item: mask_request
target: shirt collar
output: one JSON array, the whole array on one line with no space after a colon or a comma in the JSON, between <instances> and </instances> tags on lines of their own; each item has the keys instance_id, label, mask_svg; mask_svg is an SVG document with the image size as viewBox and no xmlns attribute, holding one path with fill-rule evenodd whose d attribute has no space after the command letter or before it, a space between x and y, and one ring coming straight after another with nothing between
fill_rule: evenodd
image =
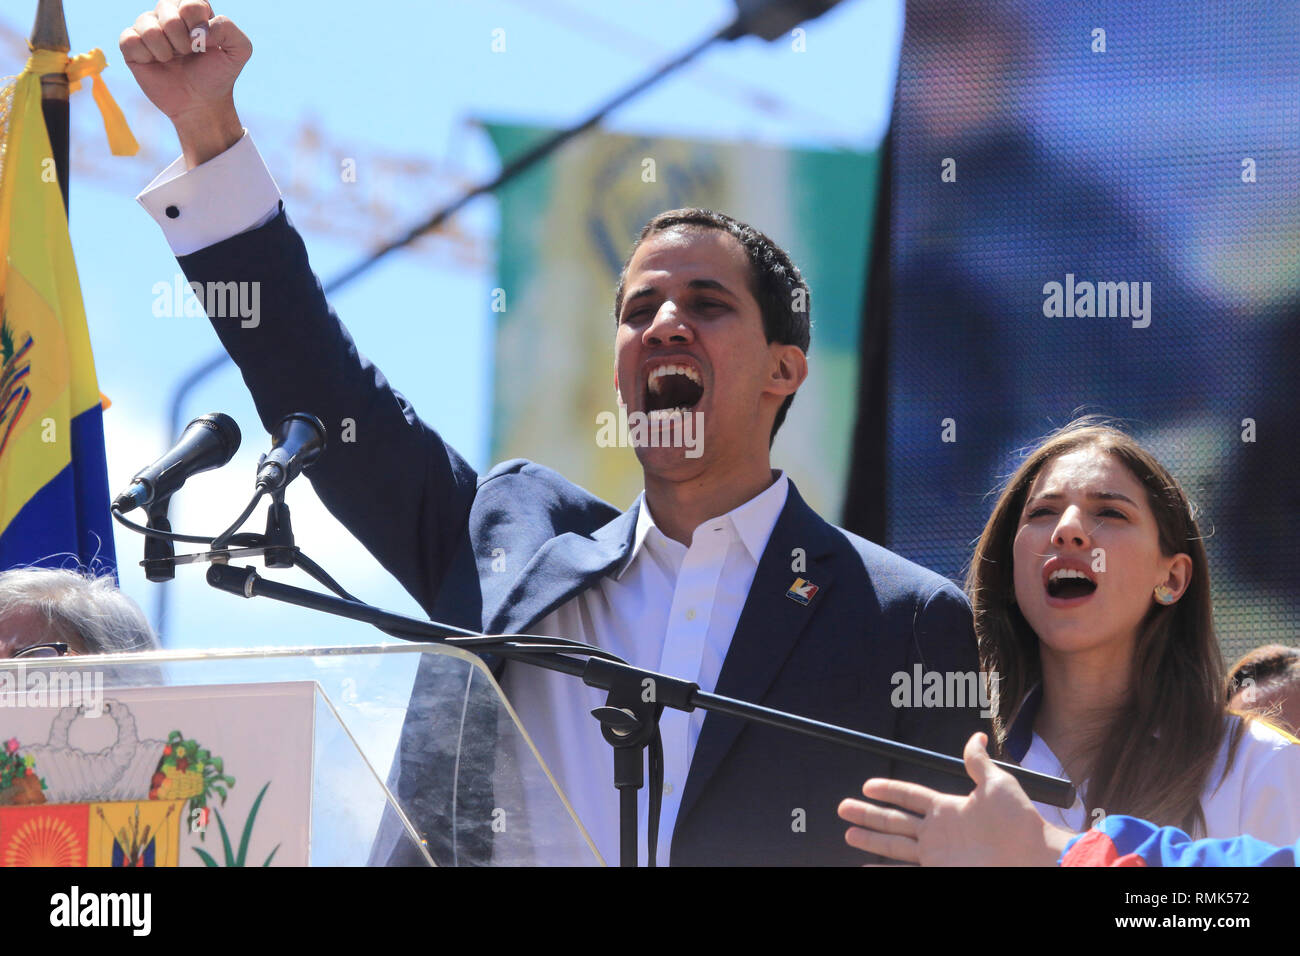
<instances>
[{"instance_id":1,"label":"shirt collar","mask_svg":"<svg viewBox=\"0 0 1300 956\"><path fill-rule=\"evenodd\" d=\"M711 522L729 521L755 563L759 563L775 525L787 501L789 485L788 478L783 471L778 471L776 480L765 490L726 514L702 523L699 527L703 527ZM664 541L670 540L658 529L642 492L638 500L638 516L632 547L627 558L614 576L618 580L639 556L651 531Z\"/></svg>"},{"instance_id":2,"label":"shirt collar","mask_svg":"<svg viewBox=\"0 0 1300 956\"><path fill-rule=\"evenodd\" d=\"M638 514L632 546L627 557L614 576L616 580L621 578L626 571L641 553L648 534L653 530L660 534L645 500L644 490L637 499Z\"/></svg>"}]
</instances>

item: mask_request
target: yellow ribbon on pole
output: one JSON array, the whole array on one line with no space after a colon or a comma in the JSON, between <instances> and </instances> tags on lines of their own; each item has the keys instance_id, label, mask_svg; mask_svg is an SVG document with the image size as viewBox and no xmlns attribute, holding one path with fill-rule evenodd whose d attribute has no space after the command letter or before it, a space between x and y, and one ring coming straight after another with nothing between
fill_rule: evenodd
<instances>
[{"instance_id":1,"label":"yellow ribbon on pole","mask_svg":"<svg viewBox=\"0 0 1300 956\"><path fill-rule=\"evenodd\" d=\"M111 153L118 156L131 156L138 152L139 146L128 125L123 114L109 92L100 74L108 65L102 49L96 48L86 53L71 57L59 51L43 50L32 50L23 72L39 75L63 73L68 77L70 94L81 89L82 80L89 76L92 80L92 96L101 114Z\"/></svg>"}]
</instances>

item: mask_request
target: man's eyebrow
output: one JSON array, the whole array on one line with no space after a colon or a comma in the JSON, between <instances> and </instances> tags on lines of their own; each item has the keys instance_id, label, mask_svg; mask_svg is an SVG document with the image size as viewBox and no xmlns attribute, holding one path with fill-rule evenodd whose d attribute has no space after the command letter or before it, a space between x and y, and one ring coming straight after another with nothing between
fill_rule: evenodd
<instances>
[{"instance_id":1,"label":"man's eyebrow","mask_svg":"<svg viewBox=\"0 0 1300 956\"><path fill-rule=\"evenodd\" d=\"M704 290L719 291L728 295L734 295L731 289L718 280L709 278L696 278L688 281L687 288L694 290ZM646 285L637 288L627 295L624 300L624 307L636 300L652 295L657 291L655 287L650 285Z\"/></svg>"},{"instance_id":2,"label":"man's eyebrow","mask_svg":"<svg viewBox=\"0 0 1300 956\"><path fill-rule=\"evenodd\" d=\"M1136 507L1136 503L1126 495L1113 491L1088 492L1086 497L1095 500L1117 500L1125 502ZM1030 501L1042 499L1047 500L1061 500L1064 496L1059 493L1052 492L1034 495L1029 498Z\"/></svg>"},{"instance_id":3,"label":"man's eyebrow","mask_svg":"<svg viewBox=\"0 0 1300 956\"><path fill-rule=\"evenodd\" d=\"M624 306L639 298L643 298L654 293L655 289L651 286L642 286L627 295L624 300Z\"/></svg>"},{"instance_id":4,"label":"man's eyebrow","mask_svg":"<svg viewBox=\"0 0 1300 956\"><path fill-rule=\"evenodd\" d=\"M729 295L733 294L730 289L718 280L706 278L689 280L688 284L688 288L695 289L703 289L719 291Z\"/></svg>"}]
</instances>

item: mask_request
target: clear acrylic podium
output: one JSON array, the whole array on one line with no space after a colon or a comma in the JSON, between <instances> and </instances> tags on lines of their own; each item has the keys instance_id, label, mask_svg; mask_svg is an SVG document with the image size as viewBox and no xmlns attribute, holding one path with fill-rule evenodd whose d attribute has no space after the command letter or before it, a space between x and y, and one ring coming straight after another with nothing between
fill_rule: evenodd
<instances>
[{"instance_id":1,"label":"clear acrylic podium","mask_svg":"<svg viewBox=\"0 0 1300 956\"><path fill-rule=\"evenodd\" d=\"M199 651L160 651L139 654L23 661L27 671L100 671L105 695L122 687L170 687L307 682L315 685L309 865L602 865L600 855L527 737L489 670L477 656L443 645L397 643L332 647L294 647ZM393 775L394 758L404 737L400 779ZM412 700L418 669L420 694Z\"/></svg>"}]
</instances>

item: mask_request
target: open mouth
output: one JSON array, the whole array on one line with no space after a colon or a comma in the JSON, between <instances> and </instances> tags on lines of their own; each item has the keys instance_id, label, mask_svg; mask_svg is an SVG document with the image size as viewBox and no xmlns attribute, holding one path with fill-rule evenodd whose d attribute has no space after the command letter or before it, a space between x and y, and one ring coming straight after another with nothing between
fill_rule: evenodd
<instances>
[{"instance_id":1,"label":"open mouth","mask_svg":"<svg viewBox=\"0 0 1300 956\"><path fill-rule=\"evenodd\" d=\"M688 411L694 408L703 397L704 389L700 375L695 369L682 365L666 365L654 368L647 380L644 410L650 413L668 410Z\"/></svg>"},{"instance_id":2,"label":"open mouth","mask_svg":"<svg viewBox=\"0 0 1300 956\"><path fill-rule=\"evenodd\" d=\"M1049 597L1067 600L1086 597L1094 593L1098 585L1083 572L1075 569L1059 568L1052 572L1047 581L1046 587Z\"/></svg>"}]
</instances>

